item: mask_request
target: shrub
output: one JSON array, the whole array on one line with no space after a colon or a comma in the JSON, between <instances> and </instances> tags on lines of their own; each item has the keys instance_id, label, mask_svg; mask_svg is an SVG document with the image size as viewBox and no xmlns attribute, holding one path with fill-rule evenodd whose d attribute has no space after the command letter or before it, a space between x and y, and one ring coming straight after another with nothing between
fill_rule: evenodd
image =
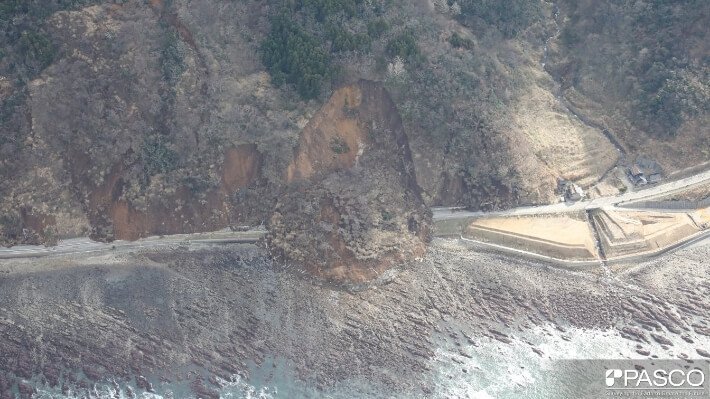
<instances>
[{"instance_id":1,"label":"shrub","mask_svg":"<svg viewBox=\"0 0 710 399\"><path fill-rule=\"evenodd\" d=\"M336 27L335 25L331 25L328 30L328 37L332 44L331 50L336 52L343 51L347 51L362 50L368 48L371 42L370 38L366 35L362 34L352 34L342 27Z\"/></svg>"},{"instance_id":2,"label":"shrub","mask_svg":"<svg viewBox=\"0 0 710 399\"><path fill-rule=\"evenodd\" d=\"M367 26L367 30L368 34L371 38L378 38L390 28L388 24L383 18L379 18L368 22Z\"/></svg>"},{"instance_id":3,"label":"shrub","mask_svg":"<svg viewBox=\"0 0 710 399\"><path fill-rule=\"evenodd\" d=\"M166 34L161 52L160 62L164 80L174 86L186 69L184 62L184 48L177 33L171 30Z\"/></svg>"},{"instance_id":4,"label":"shrub","mask_svg":"<svg viewBox=\"0 0 710 399\"><path fill-rule=\"evenodd\" d=\"M399 57L405 60L412 62L420 61L421 57L420 51L416 43L414 35L410 32L405 32L393 38L387 43L385 51L390 58Z\"/></svg>"},{"instance_id":5,"label":"shrub","mask_svg":"<svg viewBox=\"0 0 710 399\"><path fill-rule=\"evenodd\" d=\"M323 22L330 16L337 14L344 14L345 16L352 17L356 12L359 5L363 3L363 0L296 0L296 8L299 9L301 8L309 10L319 22Z\"/></svg>"},{"instance_id":6,"label":"shrub","mask_svg":"<svg viewBox=\"0 0 710 399\"><path fill-rule=\"evenodd\" d=\"M541 17L541 9L540 2L527 0L509 0L505 1L495 0L461 0L459 2L461 9L460 17L464 23L470 25L473 20L477 18L483 21L487 24L496 28L507 38L515 37L518 33L525 29Z\"/></svg>"},{"instance_id":7,"label":"shrub","mask_svg":"<svg viewBox=\"0 0 710 399\"><path fill-rule=\"evenodd\" d=\"M473 41L471 39L465 38L461 36L457 33L456 32L449 38L449 42L453 47L458 48L472 49L474 45Z\"/></svg>"},{"instance_id":8,"label":"shrub","mask_svg":"<svg viewBox=\"0 0 710 399\"><path fill-rule=\"evenodd\" d=\"M177 153L171 149L167 147L164 136L159 135L155 135L146 138L142 146L142 160L146 174L150 176L161 173L165 173L175 169L177 165Z\"/></svg>"},{"instance_id":9,"label":"shrub","mask_svg":"<svg viewBox=\"0 0 710 399\"><path fill-rule=\"evenodd\" d=\"M40 31L27 30L22 32L19 42L19 51L24 60L24 64L33 75L39 74L45 68L52 63L56 54L56 50L49 37Z\"/></svg>"},{"instance_id":10,"label":"shrub","mask_svg":"<svg viewBox=\"0 0 710 399\"><path fill-rule=\"evenodd\" d=\"M13 244L22 237L23 222L19 213L14 210L10 210L8 211L4 211L0 216L0 242Z\"/></svg>"},{"instance_id":11,"label":"shrub","mask_svg":"<svg viewBox=\"0 0 710 399\"><path fill-rule=\"evenodd\" d=\"M350 149L348 145L342 137L338 136L331 138L330 145L330 147L333 152L337 154L342 154L346 153L350 151Z\"/></svg>"}]
</instances>

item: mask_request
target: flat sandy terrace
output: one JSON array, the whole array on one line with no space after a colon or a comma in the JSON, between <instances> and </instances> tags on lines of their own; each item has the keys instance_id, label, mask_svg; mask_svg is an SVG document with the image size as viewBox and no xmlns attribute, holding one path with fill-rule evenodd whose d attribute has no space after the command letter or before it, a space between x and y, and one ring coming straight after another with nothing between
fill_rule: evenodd
<instances>
[{"instance_id":1,"label":"flat sandy terrace","mask_svg":"<svg viewBox=\"0 0 710 399\"><path fill-rule=\"evenodd\" d=\"M676 248L687 242L698 240L710 233L710 209L687 211L626 211L615 208L610 210L598 209L587 212L574 212L554 214L494 217L480 217L463 226L457 226L446 220L438 226L438 233L442 235L455 235L456 228L460 227L461 238L467 241L523 255L544 258L573 265L594 264L601 261L619 261L636 257L650 257Z\"/></svg>"},{"instance_id":2,"label":"flat sandy terrace","mask_svg":"<svg viewBox=\"0 0 710 399\"><path fill-rule=\"evenodd\" d=\"M593 233L586 220L584 213L574 213L555 215L505 217L483 218L474 221L464 230L463 237L469 239L506 246L525 251L560 259L577 260L594 260L598 259Z\"/></svg>"}]
</instances>

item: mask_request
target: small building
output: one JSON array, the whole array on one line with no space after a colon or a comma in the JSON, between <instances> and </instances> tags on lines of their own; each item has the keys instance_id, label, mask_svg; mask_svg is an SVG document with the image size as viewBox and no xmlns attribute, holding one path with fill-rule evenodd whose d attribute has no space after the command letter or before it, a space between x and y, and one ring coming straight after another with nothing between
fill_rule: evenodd
<instances>
[{"instance_id":1,"label":"small building","mask_svg":"<svg viewBox=\"0 0 710 399\"><path fill-rule=\"evenodd\" d=\"M576 184L572 183L568 183L566 187L565 194L565 198L569 201L579 201L584 198L586 194L582 188Z\"/></svg>"},{"instance_id":2,"label":"small building","mask_svg":"<svg viewBox=\"0 0 710 399\"><path fill-rule=\"evenodd\" d=\"M629 170L629 177L631 181L634 185L641 186L646 185L648 182L646 177L641 169L638 165L634 164Z\"/></svg>"},{"instance_id":3,"label":"small building","mask_svg":"<svg viewBox=\"0 0 710 399\"><path fill-rule=\"evenodd\" d=\"M650 175L649 174L648 183L651 184L655 184L659 183L662 179L662 177L660 173L654 173Z\"/></svg>"}]
</instances>

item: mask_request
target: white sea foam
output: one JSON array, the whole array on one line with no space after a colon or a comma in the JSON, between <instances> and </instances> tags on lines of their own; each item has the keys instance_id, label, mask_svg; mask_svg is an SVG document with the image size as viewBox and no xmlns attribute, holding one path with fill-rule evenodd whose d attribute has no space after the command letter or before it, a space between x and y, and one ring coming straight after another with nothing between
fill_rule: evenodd
<instances>
[{"instance_id":1,"label":"white sea foam","mask_svg":"<svg viewBox=\"0 0 710 399\"><path fill-rule=\"evenodd\" d=\"M559 360L572 359L641 359L646 357L637 353L635 343L621 337L616 330L601 331L572 328L560 333L552 324L511 335L512 342L507 344L485 337L479 337L477 344L463 347L449 346L445 343L435 351L432 368L435 372L431 387L433 394L426 399L471 399L516 399L524 397L529 399L565 397L566 392L553 377L561 371ZM326 398L396 398L380 390L369 381L361 385L344 384L331 393L318 392L312 387L306 387L294 377L288 363L283 359L270 359L266 368L255 367L251 370L252 381L236 374L227 380L218 379L220 397L226 399L275 399L282 398L295 399L321 397ZM63 396L58 390L39 387L34 397L40 399L70 399L87 397L101 399L190 399L189 389L169 384L154 384L158 394L143 392L133 387L134 396L127 395L125 386L109 383L95 385L90 392L72 393ZM674 335L668 335L674 345L666 349L657 344L645 344L645 348L662 358L672 358L682 353L693 356L696 347L710 347L710 339L694 336L696 343L690 344ZM571 371L581 375L585 373L584 369ZM532 348L542 351L542 356L535 353Z\"/></svg>"},{"instance_id":2,"label":"white sea foam","mask_svg":"<svg viewBox=\"0 0 710 399\"><path fill-rule=\"evenodd\" d=\"M226 399L228 398L251 399L273 399L278 397L278 389L275 387L264 387L258 388L248 383L239 375L234 375L228 380L217 377L217 381L222 388L219 396Z\"/></svg>"},{"instance_id":3,"label":"white sea foam","mask_svg":"<svg viewBox=\"0 0 710 399\"><path fill-rule=\"evenodd\" d=\"M137 395L130 396L127 392L122 389L118 389L105 385L97 385L95 388L86 392L75 392L70 390L65 394L57 389L43 388L36 388L36 392L33 396L33 399L73 399L86 398L86 397L94 399L170 399L173 397L168 395L164 396L155 393L143 392Z\"/></svg>"},{"instance_id":4,"label":"white sea foam","mask_svg":"<svg viewBox=\"0 0 710 399\"><path fill-rule=\"evenodd\" d=\"M637 353L635 343L623 338L614 330L605 331L571 328L563 333L550 326L538 327L514 337L510 345L483 336L477 346L440 348L434 353L437 373L434 398L474 398L517 399L523 397L530 399L565 397L564 389L554 377L561 366L558 360L583 359L643 359L647 357ZM670 336L674 345L667 350L656 344L649 344L645 347L663 358L672 358L681 353L693 355L697 345L708 346L708 339L698 338L695 344L690 344L674 336ZM532 351L533 346L542 351L542 357ZM460 355L460 349L470 357ZM580 374L586 373L584 369L579 369Z\"/></svg>"}]
</instances>

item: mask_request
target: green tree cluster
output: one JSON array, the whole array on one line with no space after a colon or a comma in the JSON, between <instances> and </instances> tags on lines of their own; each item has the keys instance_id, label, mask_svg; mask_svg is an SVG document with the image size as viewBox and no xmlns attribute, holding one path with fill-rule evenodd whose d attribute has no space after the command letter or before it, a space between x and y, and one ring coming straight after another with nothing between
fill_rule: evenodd
<instances>
[{"instance_id":1,"label":"green tree cluster","mask_svg":"<svg viewBox=\"0 0 710 399\"><path fill-rule=\"evenodd\" d=\"M367 49L371 43L371 39L367 34L357 33L351 33L342 27L331 23L327 30L327 35L331 43L331 51L336 52L362 50Z\"/></svg>"},{"instance_id":2,"label":"green tree cluster","mask_svg":"<svg viewBox=\"0 0 710 399\"><path fill-rule=\"evenodd\" d=\"M171 86L174 86L178 81L186 69L184 62L184 50L178 34L174 30L169 29L166 34L162 48L160 60L163 77Z\"/></svg>"},{"instance_id":3,"label":"green tree cluster","mask_svg":"<svg viewBox=\"0 0 710 399\"><path fill-rule=\"evenodd\" d=\"M38 74L53 62L55 56L57 51L54 45L48 36L44 32L37 30L27 30L22 32L18 44L19 56L23 58L23 63L33 76Z\"/></svg>"},{"instance_id":4,"label":"green tree cluster","mask_svg":"<svg viewBox=\"0 0 710 399\"><path fill-rule=\"evenodd\" d=\"M707 25L710 21L710 9L706 0L683 0L673 1L647 0L629 0L619 1L603 0L593 6L570 2L569 21L560 34L560 42L571 56L570 62L580 74L599 81L612 82L613 97L619 99L621 107L631 122L640 129L661 138L674 136L684 121L691 117L710 111L710 70L707 66L707 57L692 54L689 48L707 40Z\"/></svg>"},{"instance_id":5,"label":"green tree cluster","mask_svg":"<svg viewBox=\"0 0 710 399\"><path fill-rule=\"evenodd\" d=\"M276 10L271 18L271 30L261 45L262 60L270 74L275 85L292 84L300 95L306 99L316 98L338 72L332 59L342 53L353 52L370 53L372 41L382 36L390 28L385 20L378 17L382 12L382 1L347 0L272 0L272 9ZM370 20L366 25L360 22L365 20Z\"/></svg>"},{"instance_id":6,"label":"green tree cluster","mask_svg":"<svg viewBox=\"0 0 710 399\"><path fill-rule=\"evenodd\" d=\"M349 17L351 17L355 15L360 5L362 5L363 0L295 0L294 5L296 10L305 10L313 15L319 22L323 22L334 15L343 15Z\"/></svg>"},{"instance_id":7,"label":"green tree cluster","mask_svg":"<svg viewBox=\"0 0 710 399\"><path fill-rule=\"evenodd\" d=\"M472 49L474 45L474 43L471 39L465 38L460 35L455 31L449 38L449 42L453 47L457 48Z\"/></svg>"},{"instance_id":8,"label":"green tree cluster","mask_svg":"<svg viewBox=\"0 0 710 399\"><path fill-rule=\"evenodd\" d=\"M141 156L145 172L148 177L156 174L169 172L177 167L178 157L177 153L173 150L169 148L165 137L161 135L153 135L145 138L141 148Z\"/></svg>"},{"instance_id":9,"label":"green tree cluster","mask_svg":"<svg viewBox=\"0 0 710 399\"><path fill-rule=\"evenodd\" d=\"M367 27L367 31L370 38L375 39L380 37L389 29L389 25L385 19L381 18L377 18L368 22Z\"/></svg>"},{"instance_id":10,"label":"green tree cluster","mask_svg":"<svg viewBox=\"0 0 710 399\"><path fill-rule=\"evenodd\" d=\"M274 84L279 86L285 83L293 84L300 95L307 99L315 98L320 92L322 85L332 75L330 56L322 46L321 42L298 25L293 23L287 15L281 14L272 20L271 31L262 45L262 60L270 73Z\"/></svg>"},{"instance_id":11,"label":"green tree cluster","mask_svg":"<svg viewBox=\"0 0 710 399\"><path fill-rule=\"evenodd\" d=\"M390 57L399 57L410 62L417 62L421 60L421 53L416 43L416 39L413 33L409 31L407 31L396 36L389 40L386 46L386 54Z\"/></svg>"},{"instance_id":12,"label":"green tree cluster","mask_svg":"<svg viewBox=\"0 0 710 399\"><path fill-rule=\"evenodd\" d=\"M461 8L460 20L465 24L471 26L475 25L477 20L482 21L488 25L496 28L507 38L513 38L533 23L541 18L542 13L542 9L539 1L521 0L508 0L504 1L496 0L459 0L457 1Z\"/></svg>"},{"instance_id":13,"label":"green tree cluster","mask_svg":"<svg viewBox=\"0 0 710 399\"><path fill-rule=\"evenodd\" d=\"M691 116L710 111L710 71L691 61L684 44L685 40L678 40L679 36L686 40L694 34L690 28L678 29L687 25L689 21L710 20L710 10L705 1L691 0L683 0L675 2L651 1L643 2L644 6L629 7L632 12L631 32L640 39L629 44L638 52L629 57L632 62L633 73L638 77L638 83L633 89L640 100L638 113L646 131L661 137L675 135L686 115ZM644 53L643 58L636 55Z\"/></svg>"},{"instance_id":14,"label":"green tree cluster","mask_svg":"<svg viewBox=\"0 0 710 399\"><path fill-rule=\"evenodd\" d=\"M98 0L1 0L0 5L0 46L3 55L0 59L0 74L15 75L22 80L28 80L37 75L53 61L57 51L50 37L44 28L45 19L57 11L71 9L93 3Z\"/></svg>"}]
</instances>

